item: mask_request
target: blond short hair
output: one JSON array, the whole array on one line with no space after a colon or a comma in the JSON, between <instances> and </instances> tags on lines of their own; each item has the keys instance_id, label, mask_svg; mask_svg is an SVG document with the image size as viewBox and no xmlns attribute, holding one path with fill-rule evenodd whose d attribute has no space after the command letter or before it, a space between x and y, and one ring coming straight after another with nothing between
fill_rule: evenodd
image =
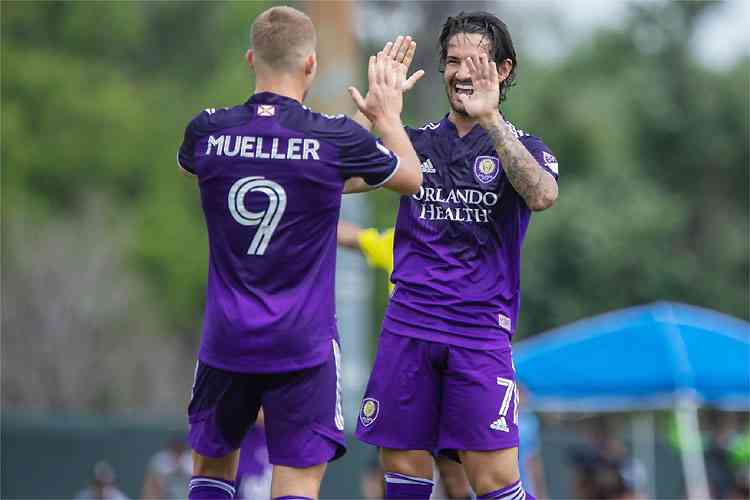
<instances>
[{"instance_id":1,"label":"blond short hair","mask_svg":"<svg viewBox=\"0 0 750 500\"><path fill-rule=\"evenodd\" d=\"M251 27L251 45L256 57L264 64L270 68L283 71L293 69L303 62L304 58L315 50L317 39L315 28L310 18L299 10L286 6L277 6L266 10L256 18Z\"/></svg>"}]
</instances>

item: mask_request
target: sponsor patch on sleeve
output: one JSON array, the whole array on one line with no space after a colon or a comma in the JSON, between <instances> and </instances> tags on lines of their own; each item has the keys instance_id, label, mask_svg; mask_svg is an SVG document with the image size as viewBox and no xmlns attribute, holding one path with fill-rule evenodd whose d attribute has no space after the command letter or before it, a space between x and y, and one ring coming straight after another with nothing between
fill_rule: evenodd
<instances>
[{"instance_id":1,"label":"sponsor patch on sleeve","mask_svg":"<svg viewBox=\"0 0 750 500\"><path fill-rule=\"evenodd\" d=\"M558 173L558 162L555 156L547 152L548 151L543 151L543 159L544 165L557 175Z\"/></svg>"}]
</instances>

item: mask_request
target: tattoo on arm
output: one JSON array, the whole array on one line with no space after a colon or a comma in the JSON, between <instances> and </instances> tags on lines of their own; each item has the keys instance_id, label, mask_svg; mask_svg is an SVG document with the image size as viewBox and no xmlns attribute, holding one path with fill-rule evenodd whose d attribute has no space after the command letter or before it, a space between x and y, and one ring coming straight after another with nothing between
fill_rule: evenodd
<instances>
[{"instance_id":1,"label":"tattoo on arm","mask_svg":"<svg viewBox=\"0 0 750 500\"><path fill-rule=\"evenodd\" d=\"M532 210L542 210L549 207L555 200L557 196L557 184L553 177L540 166L536 160L505 123L499 122L488 126L486 130L492 140L507 176L514 188L522 197Z\"/></svg>"}]
</instances>

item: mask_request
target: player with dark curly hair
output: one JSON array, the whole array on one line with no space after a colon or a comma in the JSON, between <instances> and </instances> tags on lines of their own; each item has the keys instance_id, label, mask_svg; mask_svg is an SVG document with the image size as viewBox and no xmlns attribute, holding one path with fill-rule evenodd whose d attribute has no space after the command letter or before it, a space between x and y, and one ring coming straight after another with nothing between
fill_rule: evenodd
<instances>
[{"instance_id":1,"label":"player with dark curly hair","mask_svg":"<svg viewBox=\"0 0 750 500\"><path fill-rule=\"evenodd\" d=\"M515 78L518 62L508 28L499 18L484 11L448 17L439 38L440 64L450 108L444 118L407 131L422 162L423 184L418 194L402 197L395 227L393 284L395 288L384 319L376 359L360 410L357 437L380 448L386 483L386 498L429 498L432 490L432 453L460 458L476 497L520 500L533 497L520 482L518 460L518 395L511 353L511 339L516 329L519 309L521 248L531 213L552 207L558 195L556 158L540 139L515 127L498 110ZM398 60L412 40L400 36L383 51Z\"/></svg>"}]
</instances>

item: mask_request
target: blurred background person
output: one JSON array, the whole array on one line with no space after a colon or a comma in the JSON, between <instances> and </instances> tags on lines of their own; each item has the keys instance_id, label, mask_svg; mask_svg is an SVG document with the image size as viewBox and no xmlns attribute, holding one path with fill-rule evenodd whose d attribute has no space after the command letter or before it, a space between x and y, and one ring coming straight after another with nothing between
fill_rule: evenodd
<instances>
[{"instance_id":1,"label":"blurred background person","mask_svg":"<svg viewBox=\"0 0 750 500\"><path fill-rule=\"evenodd\" d=\"M190 451L186 444L186 438L183 434L170 439L166 448L156 453L149 462L144 480L142 494L142 499L183 499L187 497L187 485L192 474L192 459Z\"/></svg>"},{"instance_id":2,"label":"blurred background person","mask_svg":"<svg viewBox=\"0 0 750 500\"><path fill-rule=\"evenodd\" d=\"M569 459L574 468L574 494L576 498L624 500L642 498L643 484L645 471L642 465L629 454L625 446L615 435L605 419L597 418L584 432L585 441L570 448L568 452Z\"/></svg>"},{"instance_id":3,"label":"blurred background person","mask_svg":"<svg viewBox=\"0 0 750 500\"><path fill-rule=\"evenodd\" d=\"M116 478L114 470L110 464L105 461L98 461L93 468L93 475L90 484L85 488L76 494L75 500L127 500L128 498L123 492L119 490L116 484Z\"/></svg>"}]
</instances>

